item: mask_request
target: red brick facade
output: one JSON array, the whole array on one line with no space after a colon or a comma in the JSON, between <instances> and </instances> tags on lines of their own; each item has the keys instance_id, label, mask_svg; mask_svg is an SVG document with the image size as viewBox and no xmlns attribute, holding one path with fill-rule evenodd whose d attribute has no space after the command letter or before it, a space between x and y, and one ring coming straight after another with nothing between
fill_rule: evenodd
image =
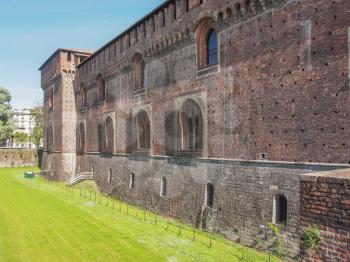
<instances>
[{"instance_id":1,"label":"red brick facade","mask_svg":"<svg viewBox=\"0 0 350 262\"><path fill-rule=\"evenodd\" d=\"M303 255L304 261L339 261L346 262L350 261L350 170L327 172L323 174L303 175L301 178L301 210L300 214L301 220L301 226L306 227L314 225L319 228L324 239L322 244L314 250L308 250L303 247Z\"/></svg>"},{"instance_id":2,"label":"red brick facade","mask_svg":"<svg viewBox=\"0 0 350 262\"><path fill-rule=\"evenodd\" d=\"M300 174L349 167L350 161L350 120L349 53L350 1L346 0L256 0L252 1L198 0L169 0L119 35L77 66L68 70L71 95L54 96L53 114L44 116L48 126L52 118L66 120L73 111L61 105L62 97L72 100L76 119L72 129L54 128L56 143L68 147L84 143L83 150L78 151L75 173L93 171L94 179L104 192L163 214L169 214L193 225L218 231L230 238L251 245L261 227L272 221L281 221L284 246L291 256L299 255L300 239L300 209L306 212L305 192L300 190ZM44 74L44 91L54 76ZM315 210L322 213L324 207L321 203ZM278 210L283 210L283 215L277 216ZM60 130L65 130L67 135L59 134ZM49 103L45 94L45 107ZM277 207L281 201L285 206ZM164 183L167 193L163 194Z\"/></svg>"}]
</instances>

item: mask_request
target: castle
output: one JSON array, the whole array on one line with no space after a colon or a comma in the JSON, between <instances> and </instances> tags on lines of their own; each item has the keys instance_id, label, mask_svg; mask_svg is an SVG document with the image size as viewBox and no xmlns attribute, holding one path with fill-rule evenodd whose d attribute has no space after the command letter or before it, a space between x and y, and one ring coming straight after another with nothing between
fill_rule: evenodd
<instances>
[{"instance_id":1,"label":"castle","mask_svg":"<svg viewBox=\"0 0 350 262\"><path fill-rule=\"evenodd\" d=\"M349 82L350 0L168 0L95 52L73 49L59 49L40 67L44 97L44 151L42 169L54 180L65 180L80 173L89 172L104 193L162 214L178 218L190 224L219 232L229 238L250 246L263 226L270 222L281 224L284 248L292 256L302 256L305 261L348 261L350 254L350 150L350 87ZM302 250L302 227L318 225L325 239L323 247L316 251Z\"/></svg>"}]
</instances>

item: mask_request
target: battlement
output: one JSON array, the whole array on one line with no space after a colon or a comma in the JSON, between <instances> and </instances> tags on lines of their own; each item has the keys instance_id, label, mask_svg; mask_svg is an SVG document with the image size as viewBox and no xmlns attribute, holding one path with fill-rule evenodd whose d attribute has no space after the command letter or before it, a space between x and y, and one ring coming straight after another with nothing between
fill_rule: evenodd
<instances>
[{"instance_id":1,"label":"battlement","mask_svg":"<svg viewBox=\"0 0 350 262\"><path fill-rule=\"evenodd\" d=\"M59 48L49 57L39 69L41 72L42 84L42 88L44 89L51 85L50 80L54 79L60 72L64 70L66 71L70 71L75 73L76 66L91 55L91 52L87 50L75 49L71 49Z\"/></svg>"},{"instance_id":2,"label":"battlement","mask_svg":"<svg viewBox=\"0 0 350 262\"><path fill-rule=\"evenodd\" d=\"M277 7L286 2L286 0L240 0L232 1L202 0L171 0L164 3L131 26L78 65L81 75L88 75L94 72L101 72L109 65L113 63L118 70L128 67L132 62L132 58L134 54L140 52L144 55L151 56L163 50L179 44L185 40L190 38L194 39L194 31L200 20L206 17L211 17L220 24L221 29L233 24L238 24L257 16L265 12Z\"/></svg>"}]
</instances>

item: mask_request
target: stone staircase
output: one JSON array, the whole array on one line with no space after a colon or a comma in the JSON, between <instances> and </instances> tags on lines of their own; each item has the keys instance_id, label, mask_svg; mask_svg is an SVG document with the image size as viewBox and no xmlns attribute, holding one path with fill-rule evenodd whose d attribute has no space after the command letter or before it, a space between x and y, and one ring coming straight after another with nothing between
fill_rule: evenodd
<instances>
[{"instance_id":1,"label":"stone staircase","mask_svg":"<svg viewBox=\"0 0 350 262\"><path fill-rule=\"evenodd\" d=\"M67 180L66 181L66 185L71 187L80 182L86 180L92 180L93 178L92 172L81 172L76 176L72 177Z\"/></svg>"}]
</instances>

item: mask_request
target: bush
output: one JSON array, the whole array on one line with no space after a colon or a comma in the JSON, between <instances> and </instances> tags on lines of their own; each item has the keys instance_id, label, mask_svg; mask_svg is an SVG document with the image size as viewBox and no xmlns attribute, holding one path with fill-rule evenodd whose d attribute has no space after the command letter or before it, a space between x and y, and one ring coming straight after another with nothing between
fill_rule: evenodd
<instances>
[{"instance_id":1,"label":"bush","mask_svg":"<svg viewBox=\"0 0 350 262\"><path fill-rule=\"evenodd\" d=\"M311 249L315 249L323 242L323 238L321 235L320 231L317 227L313 226L308 226L310 227L305 228L302 233L302 238L306 248Z\"/></svg>"}]
</instances>

